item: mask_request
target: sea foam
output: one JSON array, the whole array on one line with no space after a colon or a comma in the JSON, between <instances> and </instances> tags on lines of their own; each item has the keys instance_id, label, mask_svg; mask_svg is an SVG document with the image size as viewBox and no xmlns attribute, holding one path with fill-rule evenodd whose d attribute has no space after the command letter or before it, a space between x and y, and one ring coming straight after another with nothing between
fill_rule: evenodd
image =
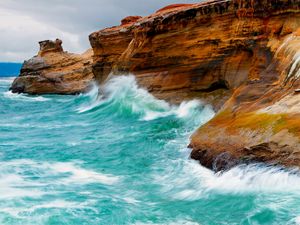
<instances>
[{"instance_id":1,"label":"sea foam","mask_svg":"<svg viewBox=\"0 0 300 225\"><path fill-rule=\"evenodd\" d=\"M10 99L10 100L23 101L40 102L48 101L51 100L42 96L31 96L24 94L19 94L10 92L12 91L8 91L3 93L4 97Z\"/></svg>"},{"instance_id":2,"label":"sea foam","mask_svg":"<svg viewBox=\"0 0 300 225\"><path fill-rule=\"evenodd\" d=\"M263 194L272 193L280 194L285 193L296 194L300 194L300 174L298 170L294 169L284 169L280 167L268 166L261 164L239 165L227 171L216 173L208 169L201 166L196 162L190 161L178 160L177 167L169 168L164 172L165 176L156 177L157 183L161 183L164 179L164 184L162 187L162 191L174 199L194 200L208 197L211 193L230 194L234 194L243 195L253 193L259 193ZM178 170L182 170L181 174Z\"/></svg>"},{"instance_id":3,"label":"sea foam","mask_svg":"<svg viewBox=\"0 0 300 225\"><path fill-rule=\"evenodd\" d=\"M148 121L170 116L175 116L178 118L191 118L192 114L199 111L199 109L206 111L206 116L202 120L208 120L213 117L214 113L211 107L198 100L187 101L183 102L179 105L172 105L163 100L160 100L156 98L144 89L139 87L133 75L127 75L125 76L114 76L110 79L101 87L94 86L85 96L90 99L88 104L85 103L76 110L80 113L87 112L107 104L112 108L116 109L116 112L121 114L127 114L138 115L142 121L143 120Z\"/></svg>"}]
</instances>

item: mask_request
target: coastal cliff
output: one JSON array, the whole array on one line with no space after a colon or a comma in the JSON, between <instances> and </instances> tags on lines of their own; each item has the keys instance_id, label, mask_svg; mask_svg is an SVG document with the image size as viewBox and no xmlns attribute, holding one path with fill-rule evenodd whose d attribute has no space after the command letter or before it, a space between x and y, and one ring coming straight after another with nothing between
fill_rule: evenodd
<instances>
[{"instance_id":1,"label":"coastal cliff","mask_svg":"<svg viewBox=\"0 0 300 225\"><path fill-rule=\"evenodd\" d=\"M11 87L11 92L16 93L43 94L77 94L86 91L94 77L92 70L92 50L88 50L83 54L72 54L64 51L62 47L62 41L58 39L55 41L48 40L40 42L40 50L38 55L24 62L22 67L20 76L16 78Z\"/></svg>"},{"instance_id":2,"label":"coastal cliff","mask_svg":"<svg viewBox=\"0 0 300 225\"><path fill-rule=\"evenodd\" d=\"M256 161L291 166L300 166L300 99L299 95L300 57L300 0L220 0L218 1L208 1L196 4L179 4L168 6L147 17L131 16L122 20L121 25L94 32L89 37L93 53L89 53L85 61L80 60L81 69L94 72L87 77L94 77L98 83L103 83L110 76L128 74L133 74L140 85L159 98L174 102L179 102L186 99L198 98L214 106L217 114L212 120L197 130L191 138L190 146L193 150L191 156L205 166L217 171L229 168L239 163ZM60 49L35 57L33 63L25 61L20 78L13 85L12 90L16 92L45 93L43 84L35 79L42 77L44 80L46 70L44 66L40 69L26 69L36 62L36 58L46 58L52 55L67 54ZM46 87L53 92L62 93L63 87L50 85L46 77ZM64 71L68 66L57 65L54 71ZM38 87L29 92L31 86ZM63 79L60 84L68 84ZM80 75L76 81L81 81ZM74 80L71 76L69 82ZM27 84L22 86L22 82Z\"/></svg>"},{"instance_id":3,"label":"coastal cliff","mask_svg":"<svg viewBox=\"0 0 300 225\"><path fill-rule=\"evenodd\" d=\"M191 138L192 158L199 160L203 165L216 171L228 168L238 163L253 161L266 162L291 166L300 166L299 115L297 108L298 101L299 51L300 5L299 1L208 1L203 3L175 5L168 6L147 17L135 19L126 24L96 32L90 35L90 40L94 53L94 72L97 79L103 81L111 74L131 73L135 75L140 85L148 89L152 94L167 100L190 98L201 98L213 105L218 112L216 117L206 125L198 129Z\"/></svg>"}]
</instances>

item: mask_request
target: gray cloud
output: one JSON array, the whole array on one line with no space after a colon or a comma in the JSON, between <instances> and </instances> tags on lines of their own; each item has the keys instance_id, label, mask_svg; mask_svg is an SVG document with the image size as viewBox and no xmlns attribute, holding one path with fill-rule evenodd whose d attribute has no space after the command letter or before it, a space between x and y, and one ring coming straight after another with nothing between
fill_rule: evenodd
<instances>
[{"instance_id":1,"label":"gray cloud","mask_svg":"<svg viewBox=\"0 0 300 225\"><path fill-rule=\"evenodd\" d=\"M172 0L146 0L144 1L138 0L52 0L1 0L0 5L0 32L1 36L0 43L0 61L22 61L32 56L37 52L38 48L37 42L46 39L53 39L57 37L61 38L64 42L64 48L71 52L81 52L89 48L88 36L91 32L111 26L119 24L121 19L129 15L139 15L144 16L152 13L158 9L169 4L179 3ZM199 2L199 0L180 0L180 3L192 3Z\"/></svg>"}]
</instances>

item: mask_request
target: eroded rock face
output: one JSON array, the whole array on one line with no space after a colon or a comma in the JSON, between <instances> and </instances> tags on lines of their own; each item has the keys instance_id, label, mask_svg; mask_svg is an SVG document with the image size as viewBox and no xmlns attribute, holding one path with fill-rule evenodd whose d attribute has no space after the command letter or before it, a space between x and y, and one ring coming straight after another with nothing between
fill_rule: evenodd
<instances>
[{"instance_id":1,"label":"eroded rock face","mask_svg":"<svg viewBox=\"0 0 300 225\"><path fill-rule=\"evenodd\" d=\"M300 166L300 113L299 109L300 97L299 93L300 57L300 39L297 28L293 33L281 36L277 39L269 38L268 45L271 50L271 60L267 65L263 71L259 72L256 80L249 81L237 88L229 101L228 100L221 111L208 123L199 129L192 137L190 146L193 147L192 158L196 159L210 168L213 168L214 163L219 156L225 153L230 155L233 160L241 162L265 162L289 166ZM295 25L293 19L284 22L284 24L298 28L300 24ZM298 15L294 14L295 19L300 22Z\"/></svg>"},{"instance_id":2,"label":"eroded rock face","mask_svg":"<svg viewBox=\"0 0 300 225\"><path fill-rule=\"evenodd\" d=\"M64 52L62 46L62 41L58 39L54 41L49 41L49 40L40 42L40 50L38 55L24 62L22 67L20 76L16 78L11 87L11 92L16 93L43 94L75 94L83 92L87 90L91 82L94 78L92 71L92 50L89 50L81 55Z\"/></svg>"},{"instance_id":3,"label":"eroded rock face","mask_svg":"<svg viewBox=\"0 0 300 225\"><path fill-rule=\"evenodd\" d=\"M93 68L96 78L101 82L105 80L109 74L122 74L131 73L135 75L139 83L155 95L161 98L173 101L196 97L204 99L215 106L219 112L214 119L202 127L193 135L190 145L193 149L192 157L208 167L217 170L225 169L240 162L261 161L293 166L300 166L300 149L299 140L300 134L299 113L293 105L285 106L281 102L283 98L289 102L298 102L299 84L298 80L300 66L299 49L300 1L280 0L276 1L264 0L229 0L227 1L209 1L202 3L190 5L175 5L167 7L151 15L123 25L99 31L90 35L90 40L94 53L94 63Z\"/></svg>"}]
</instances>

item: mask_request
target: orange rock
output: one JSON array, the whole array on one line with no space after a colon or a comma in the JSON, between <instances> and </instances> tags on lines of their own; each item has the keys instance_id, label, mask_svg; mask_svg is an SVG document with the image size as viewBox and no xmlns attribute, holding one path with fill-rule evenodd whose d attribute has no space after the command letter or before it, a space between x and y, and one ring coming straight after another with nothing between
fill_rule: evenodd
<instances>
[{"instance_id":1,"label":"orange rock","mask_svg":"<svg viewBox=\"0 0 300 225\"><path fill-rule=\"evenodd\" d=\"M140 16L129 16L127 17L123 19L122 18L121 24L122 26L125 25L131 24L136 22L137 21L143 17Z\"/></svg>"},{"instance_id":2,"label":"orange rock","mask_svg":"<svg viewBox=\"0 0 300 225\"><path fill-rule=\"evenodd\" d=\"M157 11L155 12L158 13L165 11L168 11L176 9L183 7L195 5L193 4L171 4L173 5L169 5L160 9Z\"/></svg>"},{"instance_id":3,"label":"orange rock","mask_svg":"<svg viewBox=\"0 0 300 225\"><path fill-rule=\"evenodd\" d=\"M277 114L273 116L259 111L273 105L286 95L294 93L294 89L298 89L299 83L294 75L287 79L297 49L288 46L289 50L281 53L276 52L281 46L285 48L284 40L293 32L297 33L300 26L300 4L286 0L279 1L237 0L230 1L209 1L196 4L170 5L147 17L140 19L135 23L129 26L121 26L99 31L90 35L90 40L94 53L94 72L97 79L102 82L110 73L117 74L131 73L135 75L139 83L160 98L175 100L183 91L189 98L198 97L204 97L218 109L224 104L219 114L211 121L196 132L192 137L191 144L193 151L192 157L200 161L206 166L217 170L226 168L226 158L230 166L244 159L248 161L253 160L272 162L278 162L285 165L295 165L300 166L300 156L299 133L290 131L287 124L295 131L300 117L289 114L283 117ZM280 142L283 135L288 140L294 140L289 144ZM232 95L228 101L228 97L220 98L220 89L227 96ZM282 121L293 121L281 126ZM207 98L212 95L216 98Z\"/></svg>"},{"instance_id":4,"label":"orange rock","mask_svg":"<svg viewBox=\"0 0 300 225\"><path fill-rule=\"evenodd\" d=\"M300 28L299 29L298 28L294 34L297 36L300 36Z\"/></svg>"},{"instance_id":5,"label":"orange rock","mask_svg":"<svg viewBox=\"0 0 300 225\"><path fill-rule=\"evenodd\" d=\"M92 50L89 50L81 55L68 53L63 51L61 40L57 39L56 41L49 41L49 40L40 42L40 50L38 55L24 62L22 67L20 76L16 78L11 87L12 92L17 93L42 94L77 94L86 91L94 78L92 71Z\"/></svg>"}]
</instances>

